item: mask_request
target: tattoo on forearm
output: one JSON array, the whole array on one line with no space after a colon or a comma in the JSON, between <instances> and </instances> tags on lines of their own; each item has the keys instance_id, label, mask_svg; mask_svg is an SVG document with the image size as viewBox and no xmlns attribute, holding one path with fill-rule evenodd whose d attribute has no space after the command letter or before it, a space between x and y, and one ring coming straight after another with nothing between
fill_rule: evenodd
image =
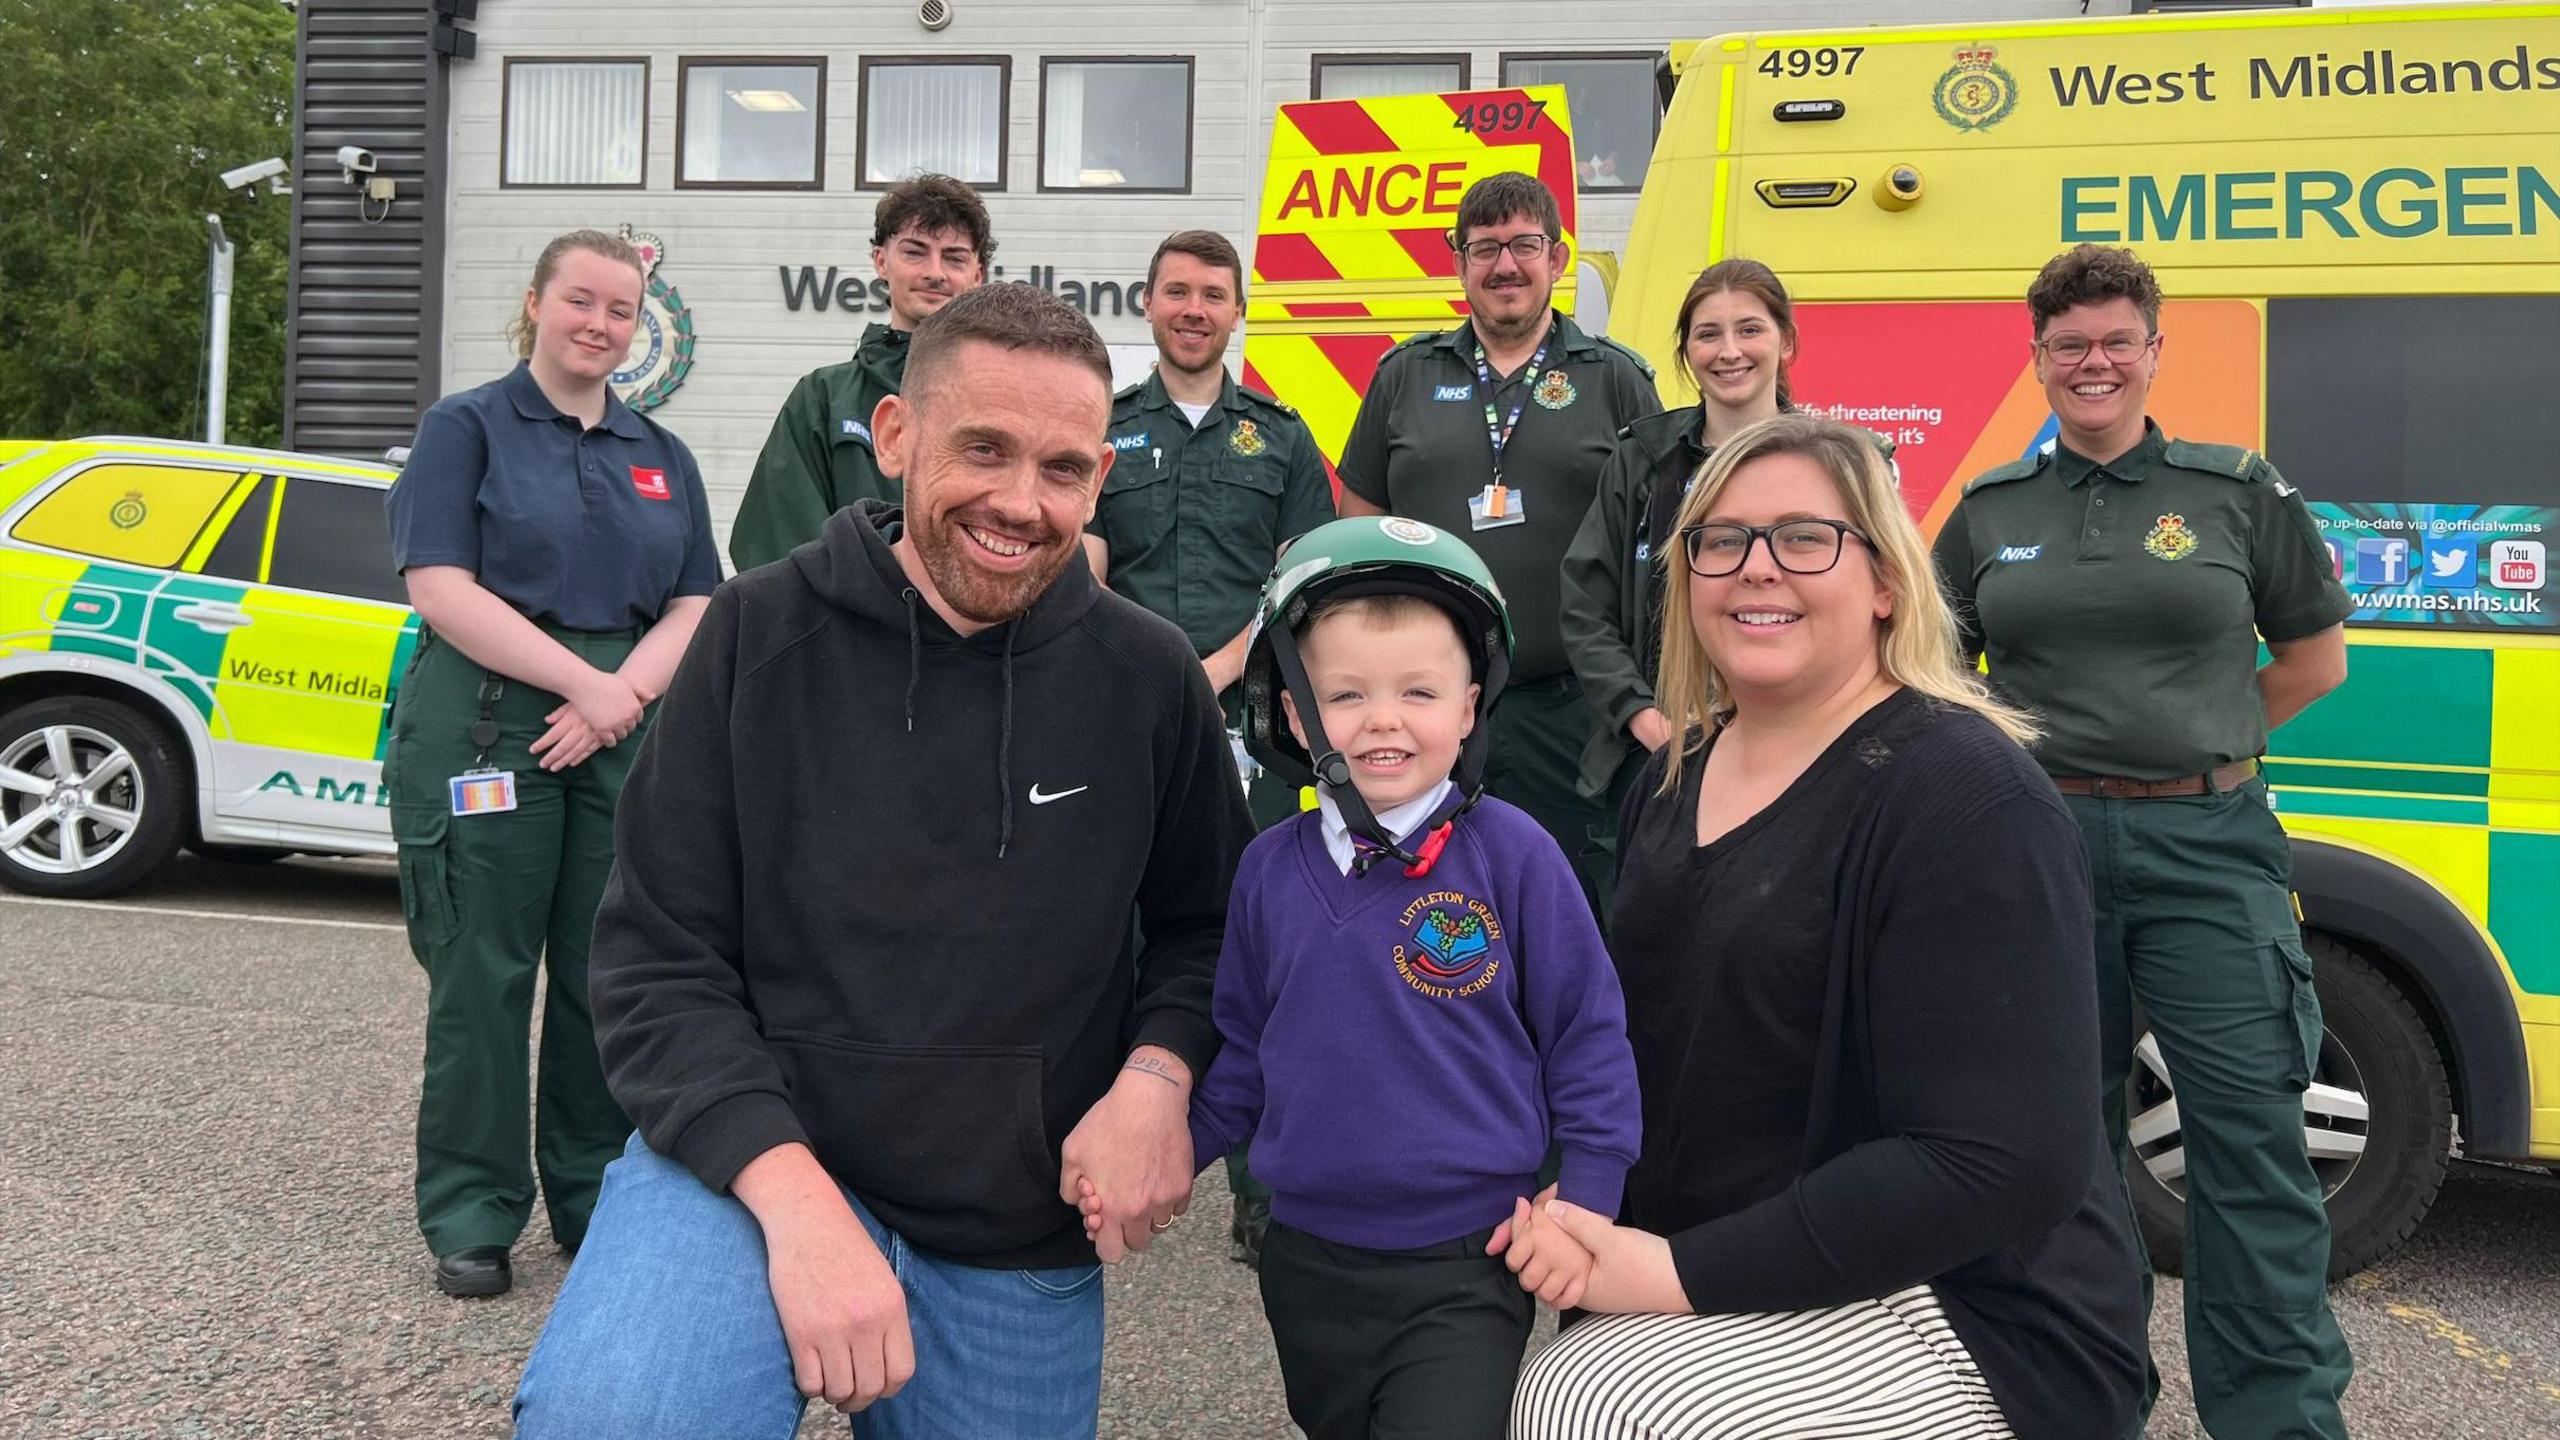
<instances>
[{"instance_id":1,"label":"tattoo on forearm","mask_svg":"<svg viewBox=\"0 0 2560 1440\"><path fill-rule=\"evenodd\" d=\"M1159 1057L1142 1055L1129 1058L1123 1066L1123 1071L1134 1071L1152 1076L1180 1088L1186 1083L1186 1078L1176 1065Z\"/></svg>"}]
</instances>

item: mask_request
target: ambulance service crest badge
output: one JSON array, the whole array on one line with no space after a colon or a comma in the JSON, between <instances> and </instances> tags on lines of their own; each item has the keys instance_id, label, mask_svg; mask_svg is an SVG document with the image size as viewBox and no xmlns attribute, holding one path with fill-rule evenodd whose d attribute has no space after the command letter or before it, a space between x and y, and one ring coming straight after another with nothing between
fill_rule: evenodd
<instances>
[{"instance_id":1,"label":"ambulance service crest badge","mask_svg":"<svg viewBox=\"0 0 2560 1440\"><path fill-rule=\"evenodd\" d=\"M2012 73L1996 63L1997 49L1985 44L1969 44L1954 51L1955 64L1938 79L1932 99L1939 116L1959 131L1982 131L2002 122L2016 107L2020 90Z\"/></svg>"},{"instance_id":2,"label":"ambulance service crest badge","mask_svg":"<svg viewBox=\"0 0 2560 1440\"><path fill-rule=\"evenodd\" d=\"M148 511L143 492L137 489L128 491L121 499L111 506L109 513L110 522L116 529L129 530L137 528L147 519Z\"/></svg>"},{"instance_id":3,"label":"ambulance service crest badge","mask_svg":"<svg viewBox=\"0 0 2560 1440\"><path fill-rule=\"evenodd\" d=\"M1267 443L1251 420L1238 420L1230 433L1229 446L1232 453L1238 456L1249 458L1261 455L1267 450Z\"/></svg>"},{"instance_id":4,"label":"ambulance service crest badge","mask_svg":"<svg viewBox=\"0 0 2560 1440\"><path fill-rule=\"evenodd\" d=\"M2198 539L2180 514L2161 515L2143 543L2146 552L2163 561L2177 561L2189 557L2198 547Z\"/></svg>"},{"instance_id":5,"label":"ambulance service crest badge","mask_svg":"<svg viewBox=\"0 0 2560 1440\"><path fill-rule=\"evenodd\" d=\"M662 238L623 223L619 234L639 252L646 282L641 311L628 354L609 378L610 385L631 409L644 412L662 404L684 383L694 363L696 337L691 313L678 291L657 273L666 248Z\"/></svg>"},{"instance_id":6,"label":"ambulance service crest badge","mask_svg":"<svg viewBox=\"0 0 2560 1440\"><path fill-rule=\"evenodd\" d=\"M1551 410L1560 410L1569 406L1578 398L1578 392L1562 369L1551 369L1544 374L1533 388L1532 397L1539 406Z\"/></svg>"}]
</instances>

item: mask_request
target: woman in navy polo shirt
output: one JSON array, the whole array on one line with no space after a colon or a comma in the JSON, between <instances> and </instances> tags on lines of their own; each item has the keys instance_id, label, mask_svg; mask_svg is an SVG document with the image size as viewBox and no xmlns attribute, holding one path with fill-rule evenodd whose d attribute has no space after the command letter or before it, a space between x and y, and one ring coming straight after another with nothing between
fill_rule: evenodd
<instances>
[{"instance_id":1,"label":"woman in navy polo shirt","mask_svg":"<svg viewBox=\"0 0 2560 1440\"><path fill-rule=\"evenodd\" d=\"M535 1154L553 1237L572 1252L582 1240L605 1167L631 1129L606 1087L592 1034L587 982L589 938L613 857L613 810L651 704L667 685L720 576L703 487L691 452L672 434L628 409L606 383L625 355L642 305L642 261L626 241L580 230L547 245L510 334L525 360L505 377L441 399L423 418L410 458L386 500L395 555L423 627L393 709L386 765L409 937L430 984L418 1141L417 1210L443 1292L496 1295L512 1284L508 1251L532 1215L534 1175L525 1158L528 1034L535 972L548 963Z\"/></svg>"}]
</instances>

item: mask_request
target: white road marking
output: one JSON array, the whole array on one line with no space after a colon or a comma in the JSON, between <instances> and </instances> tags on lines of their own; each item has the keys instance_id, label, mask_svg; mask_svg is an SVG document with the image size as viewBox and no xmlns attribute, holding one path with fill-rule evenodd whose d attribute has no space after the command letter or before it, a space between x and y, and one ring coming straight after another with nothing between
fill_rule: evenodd
<instances>
[{"instance_id":1,"label":"white road marking","mask_svg":"<svg viewBox=\"0 0 2560 1440\"><path fill-rule=\"evenodd\" d=\"M124 914L135 913L180 918L243 921L376 931L406 932L404 924L155 906L106 901L64 899L0 894L0 903L93 910Z\"/></svg>"}]
</instances>

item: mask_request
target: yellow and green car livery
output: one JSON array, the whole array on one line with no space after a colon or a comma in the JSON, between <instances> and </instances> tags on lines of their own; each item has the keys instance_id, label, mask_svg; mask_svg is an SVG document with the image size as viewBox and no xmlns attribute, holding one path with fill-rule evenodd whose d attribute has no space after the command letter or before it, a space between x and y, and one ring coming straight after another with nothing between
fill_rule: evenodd
<instances>
[{"instance_id":1,"label":"yellow and green car livery","mask_svg":"<svg viewBox=\"0 0 2560 1440\"><path fill-rule=\"evenodd\" d=\"M0 442L0 884L49 895L107 895L145 878L182 845L224 852L387 853L391 848L380 770L391 703L418 631L391 558L381 502L391 471L322 457L162 440L105 437L53 442Z\"/></svg>"},{"instance_id":2,"label":"yellow and green car livery","mask_svg":"<svg viewBox=\"0 0 2560 1440\"><path fill-rule=\"evenodd\" d=\"M1933 534L1971 478L2052 445L2057 428L2033 364L2023 292L2048 257L2081 241L2134 246L2167 291L2150 412L2170 434L2263 450L2302 491L2354 610L2346 684L2271 735L2265 765L2294 854L2294 885L2328 1028L2304 1108L2308 1150L2329 1194L2333 1275L2371 1264L2405 1240L2431 1205L2451 1156L2560 1163L2560 596L2549 566L2560 515L2560 421L2560 34L2560 3L2326 7L1722 35L1673 48L1675 90L1649 167L1612 308L1612 334L1650 353L1676 404L1676 307L1703 264L1739 253L1770 263L1791 289L1800 341L1790 385L1799 405L1893 435L1905 503ZM2131 1187L2155 1256L2176 1263L2186 1163L2172 1074L2145 1041L2134 1076Z\"/></svg>"}]
</instances>

